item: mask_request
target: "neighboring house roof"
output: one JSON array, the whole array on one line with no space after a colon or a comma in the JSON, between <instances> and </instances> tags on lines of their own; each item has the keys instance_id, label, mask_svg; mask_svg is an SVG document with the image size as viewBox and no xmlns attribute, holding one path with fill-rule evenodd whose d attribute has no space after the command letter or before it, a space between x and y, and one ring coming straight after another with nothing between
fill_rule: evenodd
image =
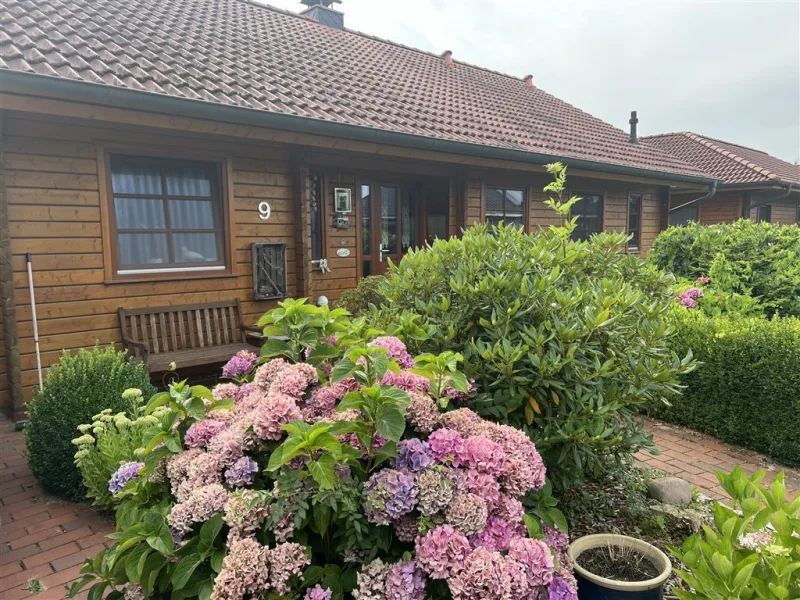
<instances>
[{"instance_id":1,"label":"neighboring house roof","mask_svg":"<svg viewBox=\"0 0 800 600\"><path fill-rule=\"evenodd\" d=\"M648 144L659 148L706 172L723 181L725 185L750 183L769 182L800 183L800 166L787 162L761 151L720 140L701 136L691 132L679 132L643 137L642 139Z\"/></svg>"},{"instance_id":2,"label":"neighboring house roof","mask_svg":"<svg viewBox=\"0 0 800 600\"><path fill-rule=\"evenodd\" d=\"M636 169L711 179L707 174L650 145L629 143L628 134L514 77L458 62L448 67L442 57L351 31L330 28L298 15L242 0L4 0L0 12L0 74L6 69L214 103L437 139L602 163Z\"/></svg>"}]
</instances>

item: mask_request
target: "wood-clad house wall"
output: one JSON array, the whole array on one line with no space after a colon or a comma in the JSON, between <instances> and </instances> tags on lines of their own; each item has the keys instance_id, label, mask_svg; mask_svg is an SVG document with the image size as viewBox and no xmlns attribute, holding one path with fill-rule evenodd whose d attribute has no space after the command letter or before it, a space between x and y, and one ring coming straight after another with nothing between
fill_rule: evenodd
<instances>
[{"instance_id":1,"label":"wood-clad house wall","mask_svg":"<svg viewBox=\"0 0 800 600\"><path fill-rule=\"evenodd\" d=\"M771 215L771 222L786 225L796 224L800 225L800 209L798 205L799 200L792 200L788 199L784 201L777 201L772 204Z\"/></svg>"},{"instance_id":2,"label":"wood-clad house wall","mask_svg":"<svg viewBox=\"0 0 800 600\"><path fill-rule=\"evenodd\" d=\"M42 361L45 367L54 363L63 349L73 349L120 342L117 308L185 304L241 298L246 321L252 323L275 303L252 301L251 243L259 241L286 242L290 290L295 295L295 238L293 234L292 192L289 155L279 148L226 142L213 142L201 138L144 131L140 128L112 127L63 119L4 113L2 140L5 166L20 352L25 401L30 399L37 380L32 321L24 254L32 252ZM166 157L192 149L192 154L229 155L232 174L230 208L235 233L232 254L232 274L223 276L205 274L202 278L120 283L107 280L100 204L105 195L101 190L98 155L99 143L124 144L133 155L141 148L156 149ZM257 206L263 199L271 203L272 215L268 221L260 220Z\"/></svg>"}]
</instances>

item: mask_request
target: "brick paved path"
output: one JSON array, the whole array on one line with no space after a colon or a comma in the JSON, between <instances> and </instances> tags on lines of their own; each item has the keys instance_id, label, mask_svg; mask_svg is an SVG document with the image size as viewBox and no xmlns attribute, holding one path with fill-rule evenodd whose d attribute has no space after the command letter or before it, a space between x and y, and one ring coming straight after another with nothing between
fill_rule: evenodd
<instances>
[{"instance_id":1,"label":"brick paved path","mask_svg":"<svg viewBox=\"0 0 800 600\"><path fill-rule=\"evenodd\" d=\"M48 589L43 593L35 596L36 600L53 600L65 598L65 584L76 578L84 558L95 555L103 546L105 535L113 530L113 521L86 505L68 503L50 496L35 482L23 455L24 444L21 433L14 431L13 424L0 413L0 512L0 599L5 600L16 600L33 595L24 588L32 577L40 580Z\"/></svg>"},{"instance_id":2,"label":"brick paved path","mask_svg":"<svg viewBox=\"0 0 800 600\"><path fill-rule=\"evenodd\" d=\"M755 452L738 447L722 443L711 437L691 430L655 420L647 419L645 427L646 431L654 436L654 442L662 455L655 456L641 451L635 457L655 469L686 480L693 484L702 493L713 498L726 498L727 496L717 482L714 471L719 470L729 472L737 465L741 465L748 474L763 468L769 470L764 480L770 483L779 471L784 470L787 490L793 494L800 493L800 471L777 465Z\"/></svg>"}]
</instances>

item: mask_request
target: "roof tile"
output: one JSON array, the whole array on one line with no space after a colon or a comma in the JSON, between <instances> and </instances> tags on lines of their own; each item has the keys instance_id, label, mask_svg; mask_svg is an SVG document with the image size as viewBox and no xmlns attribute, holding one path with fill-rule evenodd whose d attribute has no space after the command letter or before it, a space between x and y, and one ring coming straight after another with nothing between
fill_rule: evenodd
<instances>
[{"instance_id":1,"label":"roof tile","mask_svg":"<svg viewBox=\"0 0 800 600\"><path fill-rule=\"evenodd\" d=\"M312 118L467 143L533 152L672 174L707 176L701 168L694 167L648 143L630 144L628 134L516 78L456 61L448 69L442 57L348 30L338 31L297 15L245 0L4 0L0 20L0 68L36 72L179 97ZM39 61L34 67L21 57L33 47L30 61ZM41 45L45 31L50 45Z\"/></svg>"},{"instance_id":2,"label":"roof tile","mask_svg":"<svg viewBox=\"0 0 800 600\"><path fill-rule=\"evenodd\" d=\"M659 148L729 184L736 184L781 181L788 183L800 183L800 165L795 165L761 151L721 140L703 136L690 132L679 132L650 136L642 138L646 144Z\"/></svg>"}]
</instances>

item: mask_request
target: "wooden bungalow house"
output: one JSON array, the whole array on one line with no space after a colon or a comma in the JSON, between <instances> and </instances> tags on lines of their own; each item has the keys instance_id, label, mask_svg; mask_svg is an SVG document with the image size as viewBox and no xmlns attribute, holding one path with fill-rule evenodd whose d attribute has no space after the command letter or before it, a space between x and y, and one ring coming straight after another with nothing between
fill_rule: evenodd
<instances>
[{"instance_id":1,"label":"wooden bungalow house","mask_svg":"<svg viewBox=\"0 0 800 600\"><path fill-rule=\"evenodd\" d=\"M51 366L62 350L115 342L147 356L151 369L161 368L164 356L200 348L191 361L214 358L213 347L245 342L245 327L285 296L335 299L365 275L380 273L407 250L477 222L505 220L531 231L554 222L541 190L549 180L542 165L559 159L569 165L569 190L585 197L575 210L583 216L580 236L605 229L631 232L631 251L644 254L666 222L670 190L691 189L704 194L714 177L545 93L528 77L520 79L459 62L448 51L439 56L345 29L325 0L304 0L310 7L303 16L240 0L4 0L0 12L0 108L3 178L0 187L0 269L4 343L0 345L0 403L19 417L38 384L33 315L25 255L30 254L42 365Z\"/></svg>"},{"instance_id":2,"label":"wooden bungalow house","mask_svg":"<svg viewBox=\"0 0 800 600\"><path fill-rule=\"evenodd\" d=\"M689 193L673 193L671 197L670 224L680 224L695 220L704 225L731 222L742 218L784 224L800 224L800 166L787 162L761 151L729 142L701 136L690 131L643 137L644 141L716 177L720 182L712 196Z\"/></svg>"}]
</instances>

